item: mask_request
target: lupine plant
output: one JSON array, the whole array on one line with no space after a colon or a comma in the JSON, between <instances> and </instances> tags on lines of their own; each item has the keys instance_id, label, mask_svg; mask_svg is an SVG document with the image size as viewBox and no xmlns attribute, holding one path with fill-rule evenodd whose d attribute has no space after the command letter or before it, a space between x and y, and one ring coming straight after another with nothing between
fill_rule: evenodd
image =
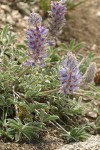
<instances>
[{"instance_id":1,"label":"lupine plant","mask_svg":"<svg viewBox=\"0 0 100 150\"><path fill-rule=\"evenodd\" d=\"M64 4L65 1L62 0L58 2L51 2L52 8L50 12L51 18L50 30L42 24L42 17L38 14L32 13L29 18L29 28L26 33L26 42L20 43L16 40L15 36L10 31L10 27L6 26L0 33L0 120L0 135L10 140L18 142L18 141L23 139L34 140L34 138L39 137L39 133L42 132L51 124L57 128L60 131L62 136L67 137L67 140L73 140L75 141L87 139L88 135L86 131L87 126L81 122L80 118L83 118L84 113L84 107L82 104L82 98L90 98L90 96L100 99L100 92L98 88L92 83L93 79L89 81L87 86L90 88L90 91L85 91L81 85L84 77L85 82L89 76L90 65L88 69L87 68L89 63L93 61L94 59L93 55L89 55L85 60L81 55L75 55L75 50L77 51L81 46L81 44L75 44L74 40L71 41L69 47L63 44L59 47L52 47L50 43L51 43L49 36L53 36L52 39L57 33L50 35L51 29L53 34L53 26L58 25L58 27L55 31L59 29L59 33L62 28L66 11L66 8ZM63 56L59 53L64 51L65 55ZM58 20L60 18L61 25Z\"/></svg>"}]
</instances>

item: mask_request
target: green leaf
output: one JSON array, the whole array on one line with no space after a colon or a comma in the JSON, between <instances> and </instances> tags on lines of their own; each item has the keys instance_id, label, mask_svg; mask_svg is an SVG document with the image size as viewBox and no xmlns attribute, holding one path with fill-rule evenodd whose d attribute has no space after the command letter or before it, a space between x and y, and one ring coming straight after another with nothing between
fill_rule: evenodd
<instances>
[{"instance_id":1,"label":"green leaf","mask_svg":"<svg viewBox=\"0 0 100 150\"><path fill-rule=\"evenodd\" d=\"M60 60L60 59L59 55L55 54L53 54L49 57L51 58L50 62L55 62Z\"/></svg>"},{"instance_id":2,"label":"green leaf","mask_svg":"<svg viewBox=\"0 0 100 150\"><path fill-rule=\"evenodd\" d=\"M3 45L3 43L4 42L0 41L0 45Z\"/></svg>"},{"instance_id":3,"label":"green leaf","mask_svg":"<svg viewBox=\"0 0 100 150\"><path fill-rule=\"evenodd\" d=\"M48 105L44 103L40 103L36 104L32 104L30 105L31 109L31 110L40 109L44 109L48 107Z\"/></svg>"},{"instance_id":4,"label":"green leaf","mask_svg":"<svg viewBox=\"0 0 100 150\"><path fill-rule=\"evenodd\" d=\"M21 44L17 44L17 46L16 44L17 48L23 49L27 49L26 46L27 45Z\"/></svg>"},{"instance_id":5,"label":"green leaf","mask_svg":"<svg viewBox=\"0 0 100 150\"><path fill-rule=\"evenodd\" d=\"M46 114L43 119L44 122L53 121L57 120L58 119L60 118L56 115L52 115Z\"/></svg>"},{"instance_id":6,"label":"green leaf","mask_svg":"<svg viewBox=\"0 0 100 150\"><path fill-rule=\"evenodd\" d=\"M1 39L5 38L5 36L6 36L8 32L10 27L8 26L10 25L6 25L3 29L0 36L1 36Z\"/></svg>"}]
</instances>

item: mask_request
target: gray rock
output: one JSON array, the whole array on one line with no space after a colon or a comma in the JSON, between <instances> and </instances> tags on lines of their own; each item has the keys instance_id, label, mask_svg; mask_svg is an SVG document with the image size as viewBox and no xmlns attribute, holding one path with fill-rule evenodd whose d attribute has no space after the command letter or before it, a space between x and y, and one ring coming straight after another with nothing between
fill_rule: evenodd
<instances>
[{"instance_id":1,"label":"gray rock","mask_svg":"<svg viewBox=\"0 0 100 150\"><path fill-rule=\"evenodd\" d=\"M97 113L95 112L89 112L88 111L87 116L92 118L95 119L97 118Z\"/></svg>"},{"instance_id":2,"label":"gray rock","mask_svg":"<svg viewBox=\"0 0 100 150\"><path fill-rule=\"evenodd\" d=\"M96 14L97 17L100 17L100 12L99 10Z\"/></svg>"},{"instance_id":3,"label":"gray rock","mask_svg":"<svg viewBox=\"0 0 100 150\"><path fill-rule=\"evenodd\" d=\"M21 15L18 10L13 10L11 14L12 17L14 21L18 21L21 17Z\"/></svg>"},{"instance_id":4,"label":"gray rock","mask_svg":"<svg viewBox=\"0 0 100 150\"><path fill-rule=\"evenodd\" d=\"M6 22L12 25L16 24L15 23L15 22L12 17L11 15L7 14L6 18Z\"/></svg>"},{"instance_id":5,"label":"gray rock","mask_svg":"<svg viewBox=\"0 0 100 150\"><path fill-rule=\"evenodd\" d=\"M39 7L35 6L36 7L32 7L31 10L31 11L36 13L39 12Z\"/></svg>"},{"instance_id":6,"label":"gray rock","mask_svg":"<svg viewBox=\"0 0 100 150\"><path fill-rule=\"evenodd\" d=\"M6 16L4 10L0 9L0 20L4 22L6 21Z\"/></svg>"},{"instance_id":7,"label":"gray rock","mask_svg":"<svg viewBox=\"0 0 100 150\"><path fill-rule=\"evenodd\" d=\"M10 13L11 12L11 8L7 5L1 5L0 8L1 9L5 11L6 12Z\"/></svg>"},{"instance_id":8,"label":"gray rock","mask_svg":"<svg viewBox=\"0 0 100 150\"><path fill-rule=\"evenodd\" d=\"M3 4L10 5L11 4L10 0L8 4L8 0L0 0L0 3Z\"/></svg>"},{"instance_id":9,"label":"gray rock","mask_svg":"<svg viewBox=\"0 0 100 150\"><path fill-rule=\"evenodd\" d=\"M26 3L22 2L18 2L20 3L17 3L17 8L18 6L19 11L25 15L29 15L31 13L30 6Z\"/></svg>"}]
</instances>

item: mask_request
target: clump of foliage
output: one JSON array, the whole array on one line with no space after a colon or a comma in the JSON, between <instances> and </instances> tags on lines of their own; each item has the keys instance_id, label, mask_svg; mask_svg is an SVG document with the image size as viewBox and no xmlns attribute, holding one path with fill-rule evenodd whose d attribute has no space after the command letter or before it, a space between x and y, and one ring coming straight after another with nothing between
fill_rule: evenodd
<instances>
[{"instance_id":1,"label":"clump of foliage","mask_svg":"<svg viewBox=\"0 0 100 150\"><path fill-rule=\"evenodd\" d=\"M70 45L68 48L65 44L61 44L61 46L56 48L57 47L52 46L49 36L51 36L47 27L42 25L42 18L39 14L33 13L29 19L30 27L27 31L26 40L27 41L22 44L17 41L14 34L10 32L10 27L5 25L4 29L0 32L0 120L0 135L9 139L17 142L21 139L26 138L30 140L35 138L39 136L39 132L43 132L47 127L47 123L56 126L61 132L68 140L73 140L77 141L86 139L88 135L87 135L85 127L80 127L78 121L78 117L84 115L84 108L82 105L82 96L90 97L91 93L94 96L92 91L87 92L83 89L80 89L82 81L82 77L86 70L87 66L93 59L91 55L86 59L83 60L82 56L80 55L75 56L74 52L80 48L81 48L81 44L76 44L74 40L70 41ZM61 22L56 22L54 23L60 28L54 28L55 32L60 32L63 24L64 16L61 18L62 14L65 15L65 4L63 0L57 2L52 2L52 6L55 5L55 10L52 9L51 18L58 20L62 18ZM100 97L100 93L97 91L95 91L95 96ZM89 83L86 84L92 89L93 85ZM65 52L65 56L61 56L61 52ZM51 28L54 24L52 20ZM88 74L84 76L87 78ZM93 80L91 78L91 83Z\"/></svg>"}]
</instances>

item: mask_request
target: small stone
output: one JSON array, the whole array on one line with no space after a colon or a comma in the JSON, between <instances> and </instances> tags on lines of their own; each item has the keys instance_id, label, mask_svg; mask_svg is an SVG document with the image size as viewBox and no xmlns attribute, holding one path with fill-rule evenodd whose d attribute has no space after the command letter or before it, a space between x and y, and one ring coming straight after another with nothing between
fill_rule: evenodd
<instances>
[{"instance_id":1,"label":"small stone","mask_svg":"<svg viewBox=\"0 0 100 150\"><path fill-rule=\"evenodd\" d=\"M100 12L99 10L96 14L97 17L100 17Z\"/></svg>"},{"instance_id":2,"label":"small stone","mask_svg":"<svg viewBox=\"0 0 100 150\"><path fill-rule=\"evenodd\" d=\"M18 10L13 10L11 16L12 14L12 17L14 21L18 21L21 17L21 15Z\"/></svg>"},{"instance_id":3,"label":"small stone","mask_svg":"<svg viewBox=\"0 0 100 150\"><path fill-rule=\"evenodd\" d=\"M83 101L88 102L92 101L91 100L91 99L84 97L83 96ZM85 87L84 89L86 89Z\"/></svg>"},{"instance_id":4,"label":"small stone","mask_svg":"<svg viewBox=\"0 0 100 150\"><path fill-rule=\"evenodd\" d=\"M0 12L0 20L4 22L6 21L6 13L5 15L4 10L1 9Z\"/></svg>"},{"instance_id":5,"label":"small stone","mask_svg":"<svg viewBox=\"0 0 100 150\"><path fill-rule=\"evenodd\" d=\"M91 50L96 51L97 50L97 46L98 45L94 44L91 49Z\"/></svg>"},{"instance_id":6,"label":"small stone","mask_svg":"<svg viewBox=\"0 0 100 150\"><path fill-rule=\"evenodd\" d=\"M11 0L9 0L9 3L8 0L0 0L0 3L8 5L11 5Z\"/></svg>"},{"instance_id":7,"label":"small stone","mask_svg":"<svg viewBox=\"0 0 100 150\"><path fill-rule=\"evenodd\" d=\"M87 116L92 118L95 119L97 118L97 113L93 112L89 112L88 111Z\"/></svg>"},{"instance_id":8,"label":"small stone","mask_svg":"<svg viewBox=\"0 0 100 150\"><path fill-rule=\"evenodd\" d=\"M24 20L26 20L28 22L29 17L28 16L24 16Z\"/></svg>"},{"instance_id":9,"label":"small stone","mask_svg":"<svg viewBox=\"0 0 100 150\"><path fill-rule=\"evenodd\" d=\"M100 150L100 136L99 135L93 136L95 135L91 135L86 141L82 142L77 142L69 144L66 144L55 150Z\"/></svg>"},{"instance_id":10,"label":"small stone","mask_svg":"<svg viewBox=\"0 0 100 150\"><path fill-rule=\"evenodd\" d=\"M89 123L89 119L85 117L83 120L85 121L83 122Z\"/></svg>"},{"instance_id":11,"label":"small stone","mask_svg":"<svg viewBox=\"0 0 100 150\"><path fill-rule=\"evenodd\" d=\"M39 12L39 7L35 6L37 7L32 8L32 12L36 12L35 13Z\"/></svg>"},{"instance_id":12,"label":"small stone","mask_svg":"<svg viewBox=\"0 0 100 150\"><path fill-rule=\"evenodd\" d=\"M95 101L94 100L94 105L97 106L99 105L99 102Z\"/></svg>"},{"instance_id":13,"label":"small stone","mask_svg":"<svg viewBox=\"0 0 100 150\"><path fill-rule=\"evenodd\" d=\"M1 9L5 10L4 11L9 13L10 11L11 13L11 8L7 5L1 5L0 8Z\"/></svg>"},{"instance_id":14,"label":"small stone","mask_svg":"<svg viewBox=\"0 0 100 150\"><path fill-rule=\"evenodd\" d=\"M57 40L56 44L58 45L56 46L60 46L61 45L61 41Z\"/></svg>"},{"instance_id":15,"label":"small stone","mask_svg":"<svg viewBox=\"0 0 100 150\"><path fill-rule=\"evenodd\" d=\"M15 22L11 16L11 15L8 14L6 19L6 23L7 22L12 25L16 24L15 23Z\"/></svg>"},{"instance_id":16,"label":"small stone","mask_svg":"<svg viewBox=\"0 0 100 150\"><path fill-rule=\"evenodd\" d=\"M22 2L18 2L20 3L17 3L17 8L18 6L19 11L25 15L30 15L31 12L30 7L27 3Z\"/></svg>"},{"instance_id":17,"label":"small stone","mask_svg":"<svg viewBox=\"0 0 100 150\"><path fill-rule=\"evenodd\" d=\"M16 26L19 27L20 25L20 28L26 28L26 24L25 21L24 21L20 20L17 24L16 22ZM21 21L21 23L19 22Z\"/></svg>"},{"instance_id":18,"label":"small stone","mask_svg":"<svg viewBox=\"0 0 100 150\"><path fill-rule=\"evenodd\" d=\"M96 73L94 80L94 81L96 85L100 85L100 68L99 68Z\"/></svg>"}]
</instances>

